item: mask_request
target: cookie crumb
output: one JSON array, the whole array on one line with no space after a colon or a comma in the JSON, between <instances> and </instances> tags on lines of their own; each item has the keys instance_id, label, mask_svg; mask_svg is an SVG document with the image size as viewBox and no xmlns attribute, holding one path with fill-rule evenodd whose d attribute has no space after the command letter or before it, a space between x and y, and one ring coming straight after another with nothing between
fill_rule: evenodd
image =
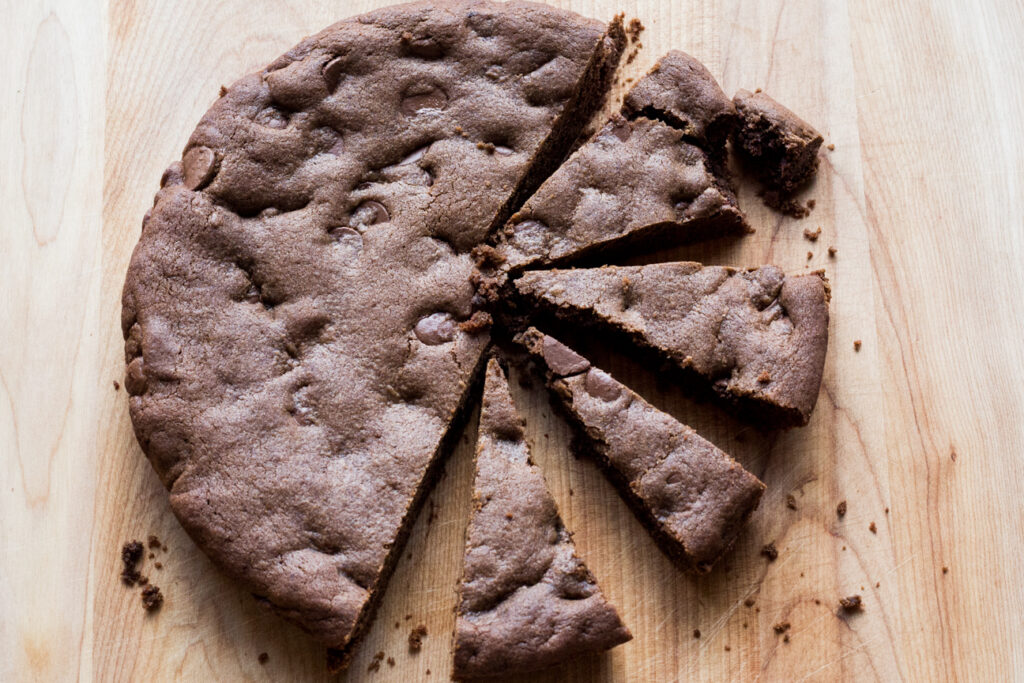
<instances>
[{"instance_id":1,"label":"cookie crumb","mask_svg":"<svg viewBox=\"0 0 1024 683\"><path fill-rule=\"evenodd\" d=\"M427 634L427 629L425 625L421 624L411 630L408 640L409 644L409 648L411 652L419 652L422 648L422 642Z\"/></svg>"},{"instance_id":2,"label":"cookie crumb","mask_svg":"<svg viewBox=\"0 0 1024 683\"><path fill-rule=\"evenodd\" d=\"M259 664L264 665L268 662L269 656L267 652L261 652L257 658Z\"/></svg>"},{"instance_id":3,"label":"cookie crumb","mask_svg":"<svg viewBox=\"0 0 1024 683\"><path fill-rule=\"evenodd\" d=\"M781 634L786 632L792 627L789 621L784 621L775 623L772 628L776 634Z\"/></svg>"},{"instance_id":4,"label":"cookie crumb","mask_svg":"<svg viewBox=\"0 0 1024 683\"><path fill-rule=\"evenodd\" d=\"M157 549L161 548L162 544L156 535L150 534L147 539L147 544L150 549Z\"/></svg>"},{"instance_id":5,"label":"cookie crumb","mask_svg":"<svg viewBox=\"0 0 1024 683\"><path fill-rule=\"evenodd\" d=\"M790 642L790 636L788 633L783 636L783 642L786 643Z\"/></svg>"},{"instance_id":6,"label":"cookie crumb","mask_svg":"<svg viewBox=\"0 0 1024 683\"><path fill-rule=\"evenodd\" d=\"M367 670L369 672L375 672L379 671L380 667L380 661L375 659L368 665Z\"/></svg>"},{"instance_id":7,"label":"cookie crumb","mask_svg":"<svg viewBox=\"0 0 1024 683\"><path fill-rule=\"evenodd\" d=\"M693 632L693 638L698 639L701 637L701 631L698 629L694 629Z\"/></svg>"},{"instance_id":8,"label":"cookie crumb","mask_svg":"<svg viewBox=\"0 0 1024 683\"><path fill-rule=\"evenodd\" d=\"M396 663L394 657L390 656L386 659L387 663L390 667L394 667Z\"/></svg>"},{"instance_id":9,"label":"cookie crumb","mask_svg":"<svg viewBox=\"0 0 1024 683\"><path fill-rule=\"evenodd\" d=\"M855 340L853 343L853 347L855 351L859 351L862 345L862 341L860 340Z\"/></svg>"},{"instance_id":10,"label":"cookie crumb","mask_svg":"<svg viewBox=\"0 0 1024 683\"><path fill-rule=\"evenodd\" d=\"M863 611L863 607L862 598L858 593L850 596L840 599L840 607L845 612Z\"/></svg>"},{"instance_id":11,"label":"cookie crumb","mask_svg":"<svg viewBox=\"0 0 1024 683\"><path fill-rule=\"evenodd\" d=\"M811 260L813 257L813 252L809 251L808 250L806 257L807 260Z\"/></svg>"},{"instance_id":12,"label":"cookie crumb","mask_svg":"<svg viewBox=\"0 0 1024 683\"><path fill-rule=\"evenodd\" d=\"M786 499L786 507L792 510L797 510L797 506L795 498L792 494L787 494Z\"/></svg>"},{"instance_id":13,"label":"cookie crumb","mask_svg":"<svg viewBox=\"0 0 1024 683\"><path fill-rule=\"evenodd\" d=\"M942 568L942 572L944 575L949 573L949 568L946 566L943 566Z\"/></svg>"},{"instance_id":14,"label":"cookie crumb","mask_svg":"<svg viewBox=\"0 0 1024 683\"><path fill-rule=\"evenodd\" d=\"M120 389L120 384L117 380L113 380L113 387L115 391L119 391Z\"/></svg>"},{"instance_id":15,"label":"cookie crumb","mask_svg":"<svg viewBox=\"0 0 1024 683\"><path fill-rule=\"evenodd\" d=\"M838 250L835 246L829 246L828 249L828 254L830 258L835 258L836 255Z\"/></svg>"},{"instance_id":16,"label":"cookie crumb","mask_svg":"<svg viewBox=\"0 0 1024 683\"><path fill-rule=\"evenodd\" d=\"M749 597L744 600L744 605L749 608L750 607L754 606L755 602L754 598L750 597Z\"/></svg>"},{"instance_id":17,"label":"cookie crumb","mask_svg":"<svg viewBox=\"0 0 1024 683\"><path fill-rule=\"evenodd\" d=\"M816 205L816 200L812 198L808 199L806 203L806 207L810 210L814 209Z\"/></svg>"},{"instance_id":18,"label":"cookie crumb","mask_svg":"<svg viewBox=\"0 0 1024 683\"><path fill-rule=\"evenodd\" d=\"M880 588L880 581L877 581L875 585L875 588Z\"/></svg>"},{"instance_id":19,"label":"cookie crumb","mask_svg":"<svg viewBox=\"0 0 1024 683\"><path fill-rule=\"evenodd\" d=\"M816 230L812 231L806 228L803 231L803 235L805 239L812 242L816 242L819 238L822 232L822 227L818 226Z\"/></svg>"},{"instance_id":20,"label":"cookie crumb","mask_svg":"<svg viewBox=\"0 0 1024 683\"><path fill-rule=\"evenodd\" d=\"M160 608L164 601L164 597L159 588L155 585L149 585L143 590L141 595L144 608L147 612L151 612Z\"/></svg>"},{"instance_id":21,"label":"cookie crumb","mask_svg":"<svg viewBox=\"0 0 1024 683\"><path fill-rule=\"evenodd\" d=\"M431 675L431 670L426 668L425 675Z\"/></svg>"},{"instance_id":22,"label":"cookie crumb","mask_svg":"<svg viewBox=\"0 0 1024 683\"><path fill-rule=\"evenodd\" d=\"M729 645L725 645L724 647L724 651L728 652L731 651L731 647Z\"/></svg>"},{"instance_id":23,"label":"cookie crumb","mask_svg":"<svg viewBox=\"0 0 1024 683\"><path fill-rule=\"evenodd\" d=\"M830 151L834 151L835 150L835 146L833 143L829 143L826 148Z\"/></svg>"},{"instance_id":24,"label":"cookie crumb","mask_svg":"<svg viewBox=\"0 0 1024 683\"><path fill-rule=\"evenodd\" d=\"M129 586L135 585L141 577L137 567L142 558L144 550L142 543L138 541L134 540L124 544L121 553L123 568L120 576L123 582Z\"/></svg>"},{"instance_id":25,"label":"cookie crumb","mask_svg":"<svg viewBox=\"0 0 1024 683\"><path fill-rule=\"evenodd\" d=\"M767 370L763 370L760 374L757 379L759 383L765 384L771 382L771 375Z\"/></svg>"},{"instance_id":26,"label":"cookie crumb","mask_svg":"<svg viewBox=\"0 0 1024 683\"><path fill-rule=\"evenodd\" d=\"M884 508L884 514L888 515L890 511L888 507Z\"/></svg>"},{"instance_id":27,"label":"cookie crumb","mask_svg":"<svg viewBox=\"0 0 1024 683\"><path fill-rule=\"evenodd\" d=\"M163 566L161 562L158 561L154 563L154 567L158 570L162 570Z\"/></svg>"},{"instance_id":28,"label":"cookie crumb","mask_svg":"<svg viewBox=\"0 0 1024 683\"><path fill-rule=\"evenodd\" d=\"M819 599L815 599L814 601L815 605L821 605L821 600Z\"/></svg>"},{"instance_id":29,"label":"cookie crumb","mask_svg":"<svg viewBox=\"0 0 1024 683\"><path fill-rule=\"evenodd\" d=\"M876 524L873 520L869 525L869 531L874 534L877 534L877 528Z\"/></svg>"},{"instance_id":30,"label":"cookie crumb","mask_svg":"<svg viewBox=\"0 0 1024 683\"><path fill-rule=\"evenodd\" d=\"M844 517L847 511L847 502L848 501L844 500L839 502L836 508L836 513L839 518Z\"/></svg>"},{"instance_id":31,"label":"cookie crumb","mask_svg":"<svg viewBox=\"0 0 1024 683\"><path fill-rule=\"evenodd\" d=\"M778 557L779 553L773 541L762 547L760 554L766 557L770 561L775 561Z\"/></svg>"}]
</instances>

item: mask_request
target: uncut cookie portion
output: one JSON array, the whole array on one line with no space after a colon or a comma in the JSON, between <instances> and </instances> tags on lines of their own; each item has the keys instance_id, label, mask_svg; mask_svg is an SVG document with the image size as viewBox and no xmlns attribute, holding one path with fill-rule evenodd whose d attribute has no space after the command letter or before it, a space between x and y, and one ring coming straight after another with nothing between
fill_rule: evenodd
<instances>
[{"instance_id":1,"label":"uncut cookie portion","mask_svg":"<svg viewBox=\"0 0 1024 683\"><path fill-rule=\"evenodd\" d=\"M477 445L472 514L467 528L463 575L460 583L454 645L455 655L454 678L461 679L514 674L544 668L579 654L606 650L633 638L613 607L608 603L585 563L578 557L570 534L566 529L540 471L533 463L523 432L523 423L512 402L506 376L494 358L488 363Z\"/></svg>"},{"instance_id":2,"label":"uncut cookie portion","mask_svg":"<svg viewBox=\"0 0 1024 683\"><path fill-rule=\"evenodd\" d=\"M787 277L775 265L743 270L688 262L678 262L629 267L609 267L526 272L513 284L518 295L540 311L563 322L605 332L682 371L687 384L696 383L766 429L806 425L819 393L827 345L829 288L822 272Z\"/></svg>"},{"instance_id":3,"label":"uncut cookie portion","mask_svg":"<svg viewBox=\"0 0 1024 683\"><path fill-rule=\"evenodd\" d=\"M304 41L262 71L235 82L203 117L182 155L166 172L126 275L122 314L131 415L138 441L169 491L171 508L192 537L223 571L240 580L261 600L348 658L352 645L366 630L470 388L488 343L485 314L474 310L471 250L532 179L533 169L553 162L587 120L619 55L615 29L577 15L530 3L440 2L393 7L341 22Z\"/></svg>"},{"instance_id":4,"label":"uncut cookie portion","mask_svg":"<svg viewBox=\"0 0 1024 683\"><path fill-rule=\"evenodd\" d=\"M496 250L510 270L549 265L601 251L661 239L678 243L731 234L742 234L751 231L728 184L716 174L706 152L684 141L684 133L662 122L642 117L631 120L616 115L589 141L578 150L535 193L496 236Z\"/></svg>"},{"instance_id":5,"label":"uncut cookie portion","mask_svg":"<svg viewBox=\"0 0 1024 683\"><path fill-rule=\"evenodd\" d=\"M704 574L731 548L745 523L759 503L765 485L717 447L696 434L694 430L648 404L641 397L555 339L530 328L517 337L517 341L533 356L545 372L556 405L574 428L585 451L592 454L663 551L683 568Z\"/></svg>"}]
</instances>

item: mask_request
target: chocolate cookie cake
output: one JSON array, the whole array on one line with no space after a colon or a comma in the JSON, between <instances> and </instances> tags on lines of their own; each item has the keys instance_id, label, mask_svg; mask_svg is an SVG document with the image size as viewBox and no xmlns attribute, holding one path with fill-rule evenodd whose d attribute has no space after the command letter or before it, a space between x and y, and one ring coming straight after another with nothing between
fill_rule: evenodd
<instances>
[{"instance_id":1,"label":"chocolate cookie cake","mask_svg":"<svg viewBox=\"0 0 1024 683\"><path fill-rule=\"evenodd\" d=\"M569 149L605 94L624 42L621 20L606 25L536 3L455 0L396 6L345 20L302 42L262 70L230 85L198 124L182 155L166 172L130 264L123 293L123 318L131 415L138 441L170 492L171 508L197 544L228 574L241 580L257 598L335 649L342 663L366 630L479 368L488 340L485 315L474 310L471 250Z\"/></svg>"},{"instance_id":2,"label":"chocolate cookie cake","mask_svg":"<svg viewBox=\"0 0 1024 683\"><path fill-rule=\"evenodd\" d=\"M551 666L577 654L605 650L632 639L630 633L602 593L590 571L576 553L572 537L563 524L554 501L538 468L533 464L523 431L523 424L513 404L504 372L493 358L488 362L478 434L472 512L467 530L463 575L460 584L454 643L455 679L515 674Z\"/></svg>"},{"instance_id":3,"label":"chocolate cookie cake","mask_svg":"<svg viewBox=\"0 0 1024 683\"><path fill-rule=\"evenodd\" d=\"M786 276L775 265L742 270L680 261L640 266L528 271L513 283L516 291L528 304L565 323L607 332L681 371L687 384L697 383L767 429L807 424L820 388L828 336L828 284L821 273Z\"/></svg>"},{"instance_id":4,"label":"chocolate cookie cake","mask_svg":"<svg viewBox=\"0 0 1024 683\"><path fill-rule=\"evenodd\" d=\"M542 366L556 405L576 430L583 450L594 457L665 553L685 568L704 574L733 545L738 533L759 502L765 485L692 429L650 405L635 393L558 341L531 328L516 338Z\"/></svg>"},{"instance_id":5,"label":"chocolate cookie cake","mask_svg":"<svg viewBox=\"0 0 1024 683\"><path fill-rule=\"evenodd\" d=\"M827 341L828 287L823 275L785 277L774 267L746 270L678 263L626 268L531 271L662 239L678 243L750 231L725 170L726 139L740 120L751 122L752 105L727 99L704 66L683 52L670 52L628 93L622 111L584 140L608 94L627 39L621 15L607 24L526 0L439 0L393 6L342 21L301 42L262 70L224 87L164 176L129 265L121 300L130 414L138 443L168 490L171 509L200 548L262 603L326 644L336 668L344 667L369 627L415 518L470 407L473 389L485 383L474 491L455 641L455 674L463 678L537 669L579 653L608 649L631 638L580 558L528 449L502 370L493 359L484 373L492 338L507 341L538 319L600 329L676 368L766 426L805 424L815 403ZM764 485L715 447L559 343L532 329L518 337L545 367L559 404L644 524L681 565L704 572L728 549L759 499ZM785 147L785 186L799 182L814 140L796 131L803 148ZM763 144L795 128L792 119L771 119Z\"/></svg>"}]
</instances>

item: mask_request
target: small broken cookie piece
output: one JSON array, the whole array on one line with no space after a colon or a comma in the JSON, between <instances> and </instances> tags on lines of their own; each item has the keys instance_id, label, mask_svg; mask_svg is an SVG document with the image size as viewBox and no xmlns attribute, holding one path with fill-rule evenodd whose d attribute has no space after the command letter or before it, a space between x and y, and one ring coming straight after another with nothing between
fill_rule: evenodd
<instances>
[{"instance_id":1,"label":"small broken cookie piece","mask_svg":"<svg viewBox=\"0 0 1024 683\"><path fill-rule=\"evenodd\" d=\"M121 557L123 568L120 577L125 584L131 586L140 581L141 575L138 569L138 564L141 560L145 549L140 541L131 541L124 544L121 551Z\"/></svg>"},{"instance_id":2,"label":"small broken cookie piece","mask_svg":"<svg viewBox=\"0 0 1024 683\"><path fill-rule=\"evenodd\" d=\"M762 182L766 189L788 195L799 189L813 177L819 165L818 153L824 138L809 124L765 93L740 90L733 99L741 121L734 131L734 147L747 168Z\"/></svg>"},{"instance_id":3,"label":"small broken cookie piece","mask_svg":"<svg viewBox=\"0 0 1024 683\"><path fill-rule=\"evenodd\" d=\"M159 588L155 585L150 584L142 592L141 596L143 605L147 612L151 612L160 608L164 601L164 597Z\"/></svg>"},{"instance_id":4,"label":"small broken cookie piece","mask_svg":"<svg viewBox=\"0 0 1024 683\"><path fill-rule=\"evenodd\" d=\"M724 152L725 141L737 123L737 113L734 105L705 66L695 58L679 50L672 50L665 54L652 68L627 94L624 103L624 110L629 116L640 115L661 120L682 131L687 139L702 147L714 157L716 149Z\"/></svg>"},{"instance_id":5,"label":"small broken cookie piece","mask_svg":"<svg viewBox=\"0 0 1024 683\"><path fill-rule=\"evenodd\" d=\"M849 613L861 611L863 610L863 604L861 596L857 594L839 599L840 607L844 612Z\"/></svg>"}]
</instances>

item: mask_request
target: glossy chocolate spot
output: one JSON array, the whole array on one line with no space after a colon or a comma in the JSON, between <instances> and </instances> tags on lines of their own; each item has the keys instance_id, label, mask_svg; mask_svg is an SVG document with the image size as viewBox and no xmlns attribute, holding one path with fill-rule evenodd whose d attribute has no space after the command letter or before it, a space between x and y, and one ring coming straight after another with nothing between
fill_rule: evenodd
<instances>
[{"instance_id":1,"label":"glossy chocolate spot","mask_svg":"<svg viewBox=\"0 0 1024 683\"><path fill-rule=\"evenodd\" d=\"M414 329L415 336L423 343L427 345L438 345L452 341L455 337L457 326L451 315L447 313L439 312L427 316L419 320Z\"/></svg>"},{"instance_id":2,"label":"glossy chocolate spot","mask_svg":"<svg viewBox=\"0 0 1024 683\"><path fill-rule=\"evenodd\" d=\"M446 93L438 87L428 84L418 84L408 89L404 95L400 106L402 111L407 115L414 115L421 111L429 109L442 109L447 104L448 98Z\"/></svg>"},{"instance_id":3,"label":"glossy chocolate spot","mask_svg":"<svg viewBox=\"0 0 1024 683\"><path fill-rule=\"evenodd\" d=\"M626 119L620 118L616 118L610 125L610 132L621 141L626 142L631 137L632 131L631 125Z\"/></svg>"},{"instance_id":4,"label":"glossy chocolate spot","mask_svg":"<svg viewBox=\"0 0 1024 683\"><path fill-rule=\"evenodd\" d=\"M217 171L217 160L214 151L204 146L190 148L185 154L182 163L183 168L182 173L185 186L191 190L200 190L211 182Z\"/></svg>"},{"instance_id":5,"label":"glossy chocolate spot","mask_svg":"<svg viewBox=\"0 0 1024 683\"><path fill-rule=\"evenodd\" d=\"M621 385L605 372L596 368L591 368L588 372L586 377L585 384L586 391L593 396L605 401L613 401L621 395L622 390Z\"/></svg>"},{"instance_id":6,"label":"glossy chocolate spot","mask_svg":"<svg viewBox=\"0 0 1024 683\"><path fill-rule=\"evenodd\" d=\"M350 220L350 224L355 227L363 227L375 224L386 222L390 219L387 209L379 202L372 200L368 200L361 203L353 212Z\"/></svg>"},{"instance_id":7,"label":"glossy chocolate spot","mask_svg":"<svg viewBox=\"0 0 1024 683\"><path fill-rule=\"evenodd\" d=\"M401 40L407 54L425 59L438 59L444 55L444 51L441 45L437 42L429 38L417 38L407 32L402 35Z\"/></svg>"},{"instance_id":8,"label":"glossy chocolate spot","mask_svg":"<svg viewBox=\"0 0 1024 683\"><path fill-rule=\"evenodd\" d=\"M266 107L257 114L255 121L258 124L269 128L282 129L288 126L288 117L279 109L275 107Z\"/></svg>"},{"instance_id":9,"label":"glossy chocolate spot","mask_svg":"<svg viewBox=\"0 0 1024 683\"><path fill-rule=\"evenodd\" d=\"M329 231L330 234L338 244L353 252L357 252L361 250L363 246L363 239L361 234L357 231L349 227L336 227Z\"/></svg>"},{"instance_id":10,"label":"glossy chocolate spot","mask_svg":"<svg viewBox=\"0 0 1024 683\"><path fill-rule=\"evenodd\" d=\"M164 172L161 177L160 186L162 188L172 185L183 184L183 166L182 162L173 162ZM188 154L186 151L186 157Z\"/></svg>"},{"instance_id":11,"label":"glossy chocolate spot","mask_svg":"<svg viewBox=\"0 0 1024 683\"><path fill-rule=\"evenodd\" d=\"M546 336L543 341L542 353L545 361L551 371L560 376L566 376L580 373L590 368L590 362L560 342L550 337Z\"/></svg>"},{"instance_id":12,"label":"glossy chocolate spot","mask_svg":"<svg viewBox=\"0 0 1024 683\"><path fill-rule=\"evenodd\" d=\"M333 91L344 77L344 62L342 57L335 57L324 64L322 68L322 75L326 83L329 90Z\"/></svg>"}]
</instances>

